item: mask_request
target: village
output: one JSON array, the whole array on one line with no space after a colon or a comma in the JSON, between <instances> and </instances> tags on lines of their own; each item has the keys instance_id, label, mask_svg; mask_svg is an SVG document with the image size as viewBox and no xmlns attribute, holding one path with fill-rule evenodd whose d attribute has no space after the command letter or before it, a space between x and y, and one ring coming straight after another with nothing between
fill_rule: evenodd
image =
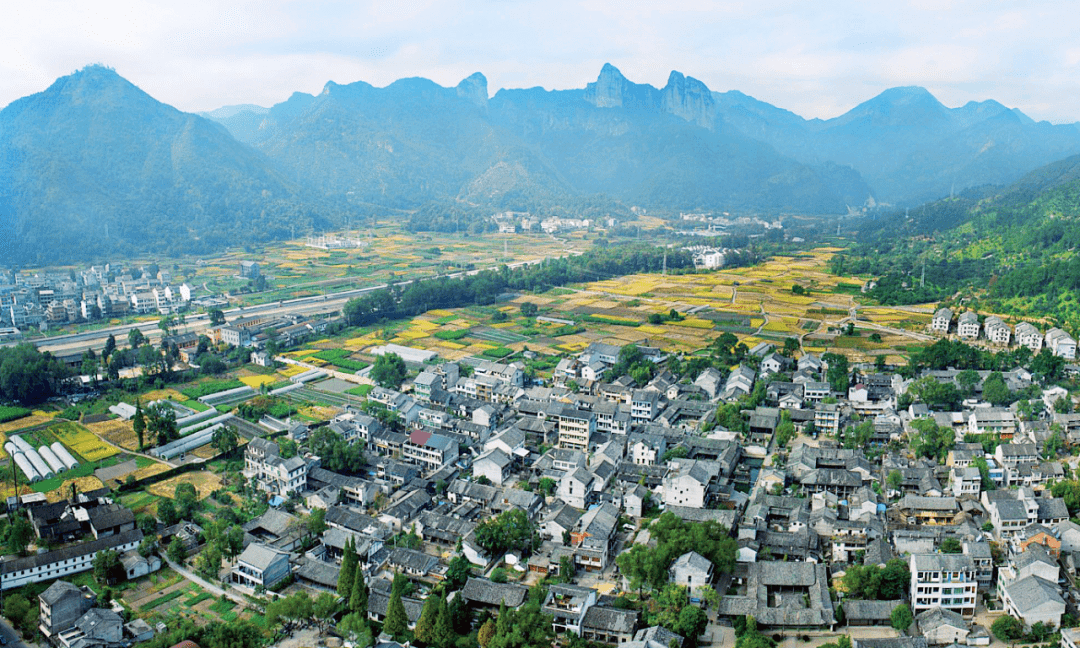
<instances>
[{"instance_id":1,"label":"village","mask_svg":"<svg viewBox=\"0 0 1080 648\"><path fill-rule=\"evenodd\" d=\"M198 333L165 332L165 357L200 374L199 361L231 362L227 375L130 396L103 409L35 413L2 425L12 467L5 538L20 551L3 561L4 614L27 639L67 648L112 648L147 641L162 646L208 621L248 624L274 644L295 640L353 645L609 645L660 648L849 640L857 648L882 648L1060 642L1075 648L1080 597L1073 585L1080 562L1080 485L1074 480L1080 423L1071 392L1076 343L1065 331L1021 323L1003 337L1001 319L939 309L920 332L870 328L932 340L904 366L892 362L892 346L875 356L839 352L868 318L821 323L831 345L760 326L733 334L693 303L654 312L641 327L610 311L581 316L534 295L506 306L428 313L400 327L351 331L342 317L239 316ZM574 340L515 337L499 320L570 330ZM708 332L685 323L708 322L718 333L672 348L673 331ZM502 644L503 619L528 625L530 635L517 644ZM619 300L643 315L656 306L642 289ZM604 331L645 329L629 341ZM493 318L488 327L465 321L482 313ZM600 325L591 339L577 323Z\"/></svg>"}]
</instances>

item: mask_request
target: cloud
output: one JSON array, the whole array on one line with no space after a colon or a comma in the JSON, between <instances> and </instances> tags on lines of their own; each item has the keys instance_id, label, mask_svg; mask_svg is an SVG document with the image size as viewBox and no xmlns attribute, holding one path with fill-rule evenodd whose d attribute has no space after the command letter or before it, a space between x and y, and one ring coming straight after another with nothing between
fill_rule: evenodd
<instances>
[{"instance_id":1,"label":"cloud","mask_svg":"<svg viewBox=\"0 0 1080 648\"><path fill-rule=\"evenodd\" d=\"M475 71L485 73L492 91L505 87L581 88L595 77L604 61L614 63L630 79L662 86L673 68L699 79L716 91L736 89L808 117L832 117L894 85L924 85L950 106L991 97L1039 118L1059 122L1080 120L1074 99L1080 89L1080 57L1073 38L1074 17L1068 3L1037 3L922 0L888 3L842 0L827 3L781 0L737 1L673 0L663 3L619 3L608 0L512 0L355 2L295 2L280 0L221 3L208 0L76 3L46 0L9 6L0 29L0 105L45 88L56 78L95 61L107 64L155 97L186 111L206 110L237 102L271 105L298 91L317 93L329 79L342 83L362 80L382 87L401 77L423 76L449 86Z\"/></svg>"}]
</instances>

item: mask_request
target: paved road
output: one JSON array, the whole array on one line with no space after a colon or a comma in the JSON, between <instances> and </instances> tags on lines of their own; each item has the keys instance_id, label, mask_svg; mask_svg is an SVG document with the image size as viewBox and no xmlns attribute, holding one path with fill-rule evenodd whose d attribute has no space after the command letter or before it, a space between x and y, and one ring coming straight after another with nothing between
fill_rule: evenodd
<instances>
[{"instance_id":1,"label":"paved road","mask_svg":"<svg viewBox=\"0 0 1080 648\"><path fill-rule=\"evenodd\" d=\"M27 644L20 639L18 634L9 623L6 618L0 617L0 636L2 636L6 642L6 646L10 648L28 648Z\"/></svg>"}]
</instances>

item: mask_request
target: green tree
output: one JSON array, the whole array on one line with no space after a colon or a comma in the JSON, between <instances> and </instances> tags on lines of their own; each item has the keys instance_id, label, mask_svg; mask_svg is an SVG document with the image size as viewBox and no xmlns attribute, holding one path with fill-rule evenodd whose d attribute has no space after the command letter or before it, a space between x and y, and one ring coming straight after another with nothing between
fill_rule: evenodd
<instances>
[{"instance_id":1,"label":"green tree","mask_svg":"<svg viewBox=\"0 0 1080 648\"><path fill-rule=\"evenodd\" d=\"M101 356L103 363L109 359L115 351L117 347L115 336L111 333L107 339L102 352Z\"/></svg>"},{"instance_id":2,"label":"green tree","mask_svg":"<svg viewBox=\"0 0 1080 648\"><path fill-rule=\"evenodd\" d=\"M962 393L966 397L970 397L974 394L977 387L981 383L981 378L976 370L970 369L966 369L957 374L955 379Z\"/></svg>"},{"instance_id":3,"label":"green tree","mask_svg":"<svg viewBox=\"0 0 1080 648\"><path fill-rule=\"evenodd\" d=\"M903 480L902 472L894 468L887 476L887 485L890 490L897 491L899 490Z\"/></svg>"},{"instance_id":4,"label":"green tree","mask_svg":"<svg viewBox=\"0 0 1080 648\"><path fill-rule=\"evenodd\" d=\"M903 603L894 608L890 616L891 625L895 629L901 632L906 632L911 626L914 620L912 613L908 605Z\"/></svg>"},{"instance_id":5,"label":"green tree","mask_svg":"<svg viewBox=\"0 0 1080 648\"><path fill-rule=\"evenodd\" d=\"M351 596L349 602L349 608L351 612L366 616L368 609L368 593L362 567L358 564L355 568Z\"/></svg>"},{"instance_id":6,"label":"green tree","mask_svg":"<svg viewBox=\"0 0 1080 648\"><path fill-rule=\"evenodd\" d=\"M437 602L439 598L433 591L425 600L420 616L417 621L413 631L415 639L422 644L434 644L435 633L435 629L438 613L438 606Z\"/></svg>"},{"instance_id":7,"label":"green tree","mask_svg":"<svg viewBox=\"0 0 1080 648\"><path fill-rule=\"evenodd\" d=\"M133 429L137 436L138 442L138 447L140 451L144 448L144 436L146 428L146 422L144 413L141 407L141 401L137 399L137 403L135 415L133 417Z\"/></svg>"},{"instance_id":8,"label":"green tree","mask_svg":"<svg viewBox=\"0 0 1080 648\"><path fill-rule=\"evenodd\" d=\"M237 448L239 441L239 434L236 428L231 425L223 425L215 430L211 438L211 446L222 454L226 454Z\"/></svg>"},{"instance_id":9,"label":"green tree","mask_svg":"<svg viewBox=\"0 0 1080 648\"><path fill-rule=\"evenodd\" d=\"M35 536L35 534L32 524L22 515L17 513L7 529L7 545L12 552L24 556L26 555L28 546Z\"/></svg>"},{"instance_id":10,"label":"green tree","mask_svg":"<svg viewBox=\"0 0 1080 648\"><path fill-rule=\"evenodd\" d=\"M830 384L832 391L846 394L848 389L850 376L849 366L849 362L846 356L834 353L827 353L822 355L822 359L828 366L826 374L826 379Z\"/></svg>"},{"instance_id":11,"label":"green tree","mask_svg":"<svg viewBox=\"0 0 1080 648\"><path fill-rule=\"evenodd\" d=\"M448 591L455 591L461 589L472 574L472 565L468 559L461 555L457 555L450 563L447 570L446 576L443 582Z\"/></svg>"},{"instance_id":12,"label":"green tree","mask_svg":"<svg viewBox=\"0 0 1080 648\"><path fill-rule=\"evenodd\" d=\"M1012 391L1008 387L1001 373L999 372L991 372L983 383L983 398L987 401L995 405L1004 405L1010 403L1014 400Z\"/></svg>"},{"instance_id":13,"label":"green tree","mask_svg":"<svg viewBox=\"0 0 1080 648\"><path fill-rule=\"evenodd\" d=\"M170 543L167 550L167 555L170 560L181 565L186 558L187 554L183 541L181 541L179 537L174 537Z\"/></svg>"},{"instance_id":14,"label":"green tree","mask_svg":"<svg viewBox=\"0 0 1080 648\"><path fill-rule=\"evenodd\" d=\"M940 546L941 552L947 554L957 554L962 553L963 549L962 544L958 538L948 537L943 540Z\"/></svg>"},{"instance_id":15,"label":"green tree","mask_svg":"<svg viewBox=\"0 0 1080 648\"><path fill-rule=\"evenodd\" d=\"M172 500L167 498L159 501L157 511L157 515L164 525L170 526L176 523L180 518L176 511L175 506Z\"/></svg>"},{"instance_id":16,"label":"green tree","mask_svg":"<svg viewBox=\"0 0 1080 648\"><path fill-rule=\"evenodd\" d=\"M481 627L478 632L477 638L479 646L482 648L488 648L496 633L496 623L494 620L488 619Z\"/></svg>"},{"instance_id":17,"label":"green tree","mask_svg":"<svg viewBox=\"0 0 1080 648\"><path fill-rule=\"evenodd\" d=\"M101 585L109 585L115 582L123 572L117 552L113 550L100 551L94 556L93 563L93 574L95 579Z\"/></svg>"},{"instance_id":18,"label":"green tree","mask_svg":"<svg viewBox=\"0 0 1080 648\"><path fill-rule=\"evenodd\" d=\"M370 372L370 376L376 383L385 388L397 389L405 378L407 374L407 369L404 361L399 355L392 353L386 353L377 358Z\"/></svg>"},{"instance_id":19,"label":"green tree","mask_svg":"<svg viewBox=\"0 0 1080 648\"><path fill-rule=\"evenodd\" d=\"M996 490L996 483L990 477L988 465L984 457L979 456L973 461L973 465L979 470L981 478L981 486L982 490Z\"/></svg>"},{"instance_id":20,"label":"green tree","mask_svg":"<svg viewBox=\"0 0 1080 648\"><path fill-rule=\"evenodd\" d=\"M1017 641L1024 637L1024 624L1016 618L1009 615L1005 615L995 620L991 627L991 631L999 640L1008 643Z\"/></svg>"},{"instance_id":21,"label":"green tree","mask_svg":"<svg viewBox=\"0 0 1080 648\"><path fill-rule=\"evenodd\" d=\"M353 583L358 564L358 559L350 539L346 541L337 585L337 591L338 595L344 598L350 597L353 589Z\"/></svg>"},{"instance_id":22,"label":"green tree","mask_svg":"<svg viewBox=\"0 0 1080 648\"><path fill-rule=\"evenodd\" d=\"M538 307L535 303L529 302L523 302L521 305L521 312L523 316L531 318L536 316L538 312Z\"/></svg>"},{"instance_id":23,"label":"green tree","mask_svg":"<svg viewBox=\"0 0 1080 648\"><path fill-rule=\"evenodd\" d=\"M452 625L454 632L459 635L468 635L471 629L472 621L470 609L463 597L459 595L454 597L447 607L447 613Z\"/></svg>"},{"instance_id":24,"label":"green tree","mask_svg":"<svg viewBox=\"0 0 1080 648\"><path fill-rule=\"evenodd\" d=\"M226 320L225 316L222 310L218 309L211 309L209 312L209 321L212 326L219 326L225 324Z\"/></svg>"},{"instance_id":25,"label":"green tree","mask_svg":"<svg viewBox=\"0 0 1080 648\"><path fill-rule=\"evenodd\" d=\"M396 590L392 592L388 605L383 630L387 634L396 638L404 637L408 627L409 620L402 601L402 595L400 591Z\"/></svg>"},{"instance_id":26,"label":"green tree","mask_svg":"<svg viewBox=\"0 0 1080 648\"><path fill-rule=\"evenodd\" d=\"M478 525L475 530L477 542L490 556L498 556L514 550L521 551L523 556L529 555L535 547L539 546L539 538L534 525L528 518L523 510L515 508L504 512L497 516Z\"/></svg>"},{"instance_id":27,"label":"green tree","mask_svg":"<svg viewBox=\"0 0 1080 648\"><path fill-rule=\"evenodd\" d=\"M142 344L146 342L146 338L139 328L133 328L129 330L128 337L129 346L133 349L137 349Z\"/></svg>"}]
</instances>

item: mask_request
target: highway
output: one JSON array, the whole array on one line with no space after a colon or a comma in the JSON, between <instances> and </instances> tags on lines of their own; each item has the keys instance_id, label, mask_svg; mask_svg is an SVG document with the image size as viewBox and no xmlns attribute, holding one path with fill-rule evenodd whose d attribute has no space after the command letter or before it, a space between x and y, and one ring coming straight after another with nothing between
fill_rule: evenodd
<instances>
[{"instance_id":1,"label":"highway","mask_svg":"<svg viewBox=\"0 0 1080 648\"><path fill-rule=\"evenodd\" d=\"M348 300L368 293L386 288L388 283L367 287L252 306L224 310L227 321L259 315L282 316L288 314L312 315L339 312ZM138 328L153 344L160 340L162 333L157 322L147 322L140 324L111 326L93 331L56 336L32 341L40 350L63 356L82 352L87 349L102 350L109 335L115 335L118 346L126 346L128 332L133 328ZM184 325L178 328L179 332L200 332L210 326L208 314L200 313L186 316ZM466 275L474 275L492 267L453 273L445 276L449 278L459 278ZM539 264L543 258L505 264L511 268ZM406 280L395 284L401 286L410 284L415 280Z\"/></svg>"}]
</instances>

